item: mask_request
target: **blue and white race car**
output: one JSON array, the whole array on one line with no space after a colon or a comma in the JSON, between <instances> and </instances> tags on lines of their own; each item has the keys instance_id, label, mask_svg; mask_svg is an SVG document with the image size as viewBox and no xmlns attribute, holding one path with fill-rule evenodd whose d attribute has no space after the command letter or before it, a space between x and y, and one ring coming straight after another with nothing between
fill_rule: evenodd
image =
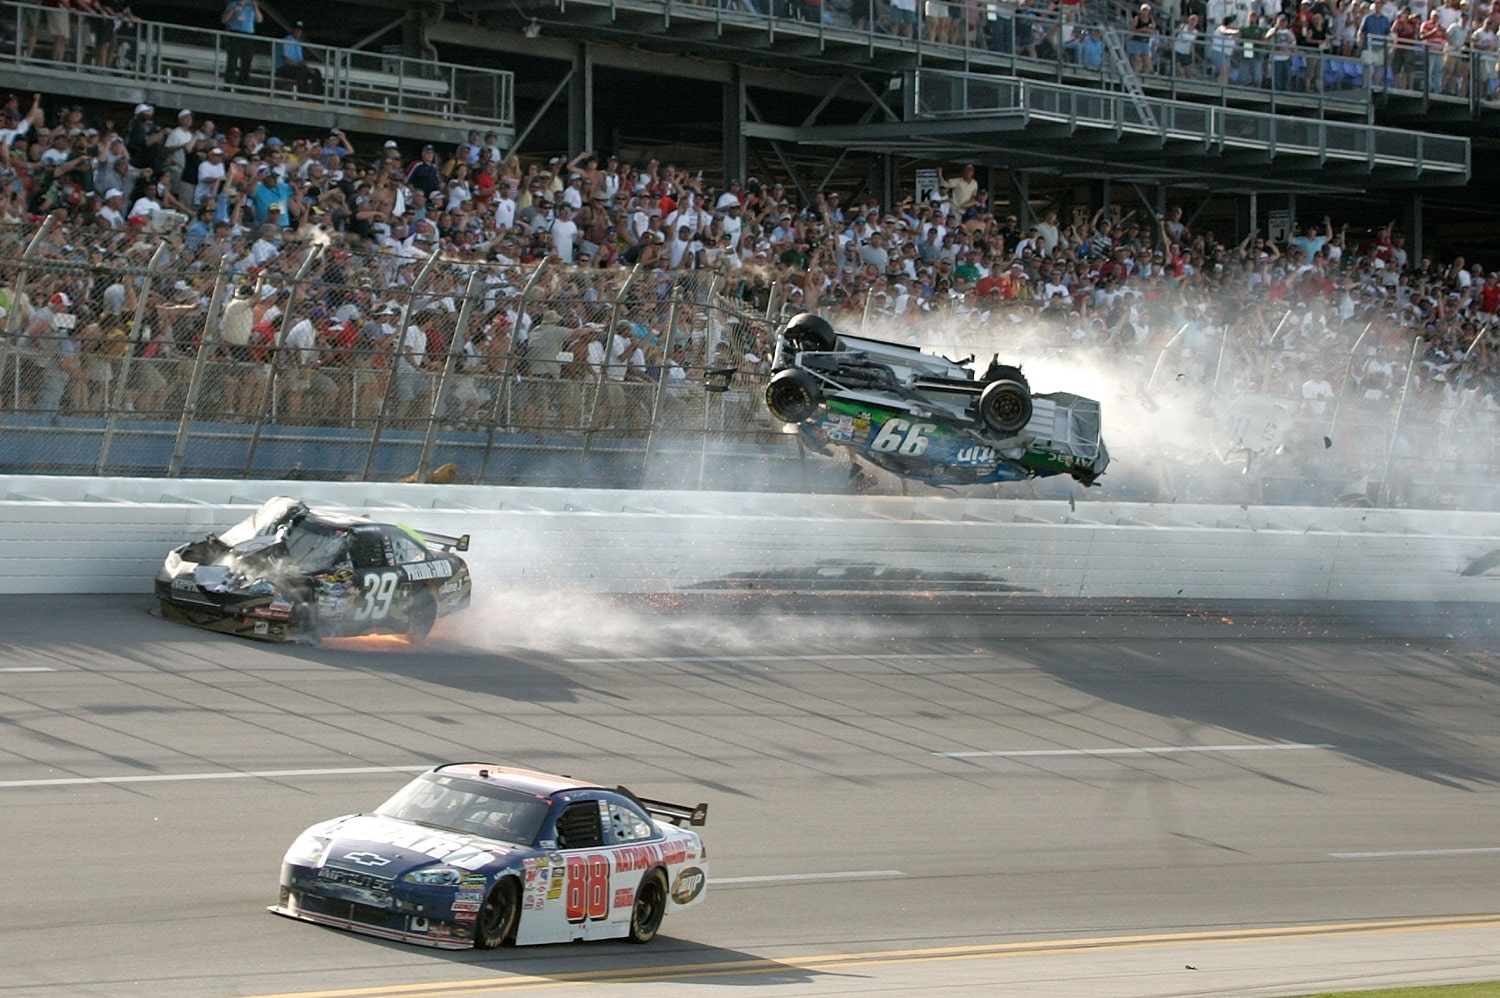
<instances>
[{"instance_id":1,"label":"blue and white race car","mask_svg":"<svg viewBox=\"0 0 1500 998\"><path fill-rule=\"evenodd\" d=\"M806 312L791 319L779 336L765 398L772 417L796 426L804 442L820 454L833 445L898 476L936 485L988 484L1067 474L1085 486L1094 484L1110 462L1102 437L1099 402L1068 393L1033 394L1019 367L992 362L980 378L965 364L899 344L838 334L824 318Z\"/></svg>"},{"instance_id":2,"label":"blue and white race car","mask_svg":"<svg viewBox=\"0 0 1500 998\"><path fill-rule=\"evenodd\" d=\"M279 902L269 910L299 919L395 940L449 949L625 937L640 944L654 939L666 914L703 901L708 877L706 848L694 828L705 823L707 804L690 807L640 798L623 788L608 790L559 776L480 763L443 764L416 778L373 812L339 817L310 827L291 845L282 863Z\"/></svg>"}]
</instances>

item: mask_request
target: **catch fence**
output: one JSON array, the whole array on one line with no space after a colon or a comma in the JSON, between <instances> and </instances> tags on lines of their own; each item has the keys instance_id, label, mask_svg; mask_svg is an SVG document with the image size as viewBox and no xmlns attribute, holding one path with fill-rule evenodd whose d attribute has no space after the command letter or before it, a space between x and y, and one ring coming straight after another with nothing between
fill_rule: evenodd
<instances>
[{"instance_id":1,"label":"catch fence","mask_svg":"<svg viewBox=\"0 0 1500 998\"><path fill-rule=\"evenodd\" d=\"M789 290L771 271L586 270L553 265L496 263L395 248L360 253L317 241L289 241L255 265L232 270L223 248L174 236L91 236L51 224L0 231L0 472L249 479L446 480L498 484L757 490L836 490L857 484L843 458L815 458L765 410L762 393ZM1496 367L1472 362L1490 348L1484 335L1455 358L1382 317L1331 322L1326 311L1267 301L1226 319L1178 297L1124 327L1106 329L1097 312L1062 315L1023 300L980 308L961 299L895 314L892 298L872 288L838 300L830 316L836 327L960 357L993 352L1026 365L1035 391L1075 390L1101 399L1113 462L1099 489L1084 492L1066 480L990 489L996 495L1323 505L1340 502L1494 509ZM880 488L922 489L889 479Z\"/></svg>"}]
</instances>

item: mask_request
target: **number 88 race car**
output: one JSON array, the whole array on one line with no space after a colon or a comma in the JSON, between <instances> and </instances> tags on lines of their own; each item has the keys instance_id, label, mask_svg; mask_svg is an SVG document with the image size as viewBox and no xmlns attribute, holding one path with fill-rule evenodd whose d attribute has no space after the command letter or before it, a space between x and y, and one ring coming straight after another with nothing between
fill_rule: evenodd
<instances>
[{"instance_id":1,"label":"number 88 race car","mask_svg":"<svg viewBox=\"0 0 1500 998\"><path fill-rule=\"evenodd\" d=\"M820 316L806 312L791 319L779 336L765 398L772 417L796 426L804 441L821 454L832 444L893 474L935 485L985 484L1067 474L1086 486L1094 484L1110 462L1100 434L1100 403L1069 393L1033 394L1020 368L992 362L980 378L964 364L899 344L840 335Z\"/></svg>"},{"instance_id":2,"label":"number 88 race car","mask_svg":"<svg viewBox=\"0 0 1500 998\"><path fill-rule=\"evenodd\" d=\"M452 551L467 551L468 537L448 537L332 512L314 512L298 500L281 497L269 500L245 520L221 534L180 546L169 553L155 580L155 591L164 617L218 631L274 641L303 640L391 632L420 642L439 618L468 606L473 587L466 563Z\"/></svg>"}]
</instances>

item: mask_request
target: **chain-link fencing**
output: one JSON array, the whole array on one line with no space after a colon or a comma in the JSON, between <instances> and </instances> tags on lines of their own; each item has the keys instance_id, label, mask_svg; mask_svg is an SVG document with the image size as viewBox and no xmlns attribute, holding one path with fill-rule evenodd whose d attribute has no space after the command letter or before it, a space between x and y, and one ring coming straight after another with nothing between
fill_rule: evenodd
<instances>
[{"instance_id":1,"label":"chain-link fencing","mask_svg":"<svg viewBox=\"0 0 1500 998\"><path fill-rule=\"evenodd\" d=\"M405 478L503 484L746 489L842 489L870 481L850 474L847 459L812 455L766 412L762 394L778 325L797 297L771 273L583 269L470 261L397 249L361 254L312 241L250 247L250 259L232 270L227 255L140 233L96 244L51 223L0 229L0 472L390 481ZM1131 307L1132 322L1105 322L1103 310L1064 311L1025 300L899 311L898 285L834 302L830 316L838 328L959 357L994 353L1025 364L1035 391L1077 391L1105 402L1105 435L1115 459L1101 488L1081 494L1069 481L1000 486L992 494L1213 502L1494 506L1496 377L1487 325L1463 348L1434 344L1387 317L1329 319L1333 312L1268 300L1224 315L1177 300ZM882 489L922 488L890 479Z\"/></svg>"}]
</instances>

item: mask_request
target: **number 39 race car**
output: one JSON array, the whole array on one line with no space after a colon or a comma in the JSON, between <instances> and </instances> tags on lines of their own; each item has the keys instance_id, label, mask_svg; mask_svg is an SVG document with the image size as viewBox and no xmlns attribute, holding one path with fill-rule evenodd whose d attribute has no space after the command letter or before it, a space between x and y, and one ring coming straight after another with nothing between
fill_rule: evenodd
<instances>
[{"instance_id":1,"label":"number 39 race car","mask_svg":"<svg viewBox=\"0 0 1500 998\"><path fill-rule=\"evenodd\" d=\"M310 826L290 847L282 863L279 901L270 911L312 922L405 942L451 949L623 937L642 944L654 939L666 914L702 901L707 887L707 854L700 835L690 827L705 824L707 804L690 807L636 797L623 787L612 791L558 776L479 763L443 764L421 775L371 813L345 816Z\"/></svg>"},{"instance_id":2,"label":"number 39 race car","mask_svg":"<svg viewBox=\"0 0 1500 998\"><path fill-rule=\"evenodd\" d=\"M169 553L154 582L163 617L219 631L273 641L304 640L375 633L395 633L417 642L427 636L437 618L467 607L472 595L471 577L465 562L452 551L466 551L469 539L415 531L339 513L313 511L296 499L280 497L267 501L248 518L223 533L177 547Z\"/></svg>"},{"instance_id":3,"label":"number 39 race car","mask_svg":"<svg viewBox=\"0 0 1500 998\"><path fill-rule=\"evenodd\" d=\"M779 336L765 398L773 418L796 425L804 441L821 454L832 444L895 475L935 485L963 485L1013 481L1066 474L1086 486L1094 484L1110 462L1101 434L1100 403L1069 393L1033 394L1020 368L992 362L980 378L964 364L899 344L840 335L820 316L806 312L791 319Z\"/></svg>"}]
</instances>

